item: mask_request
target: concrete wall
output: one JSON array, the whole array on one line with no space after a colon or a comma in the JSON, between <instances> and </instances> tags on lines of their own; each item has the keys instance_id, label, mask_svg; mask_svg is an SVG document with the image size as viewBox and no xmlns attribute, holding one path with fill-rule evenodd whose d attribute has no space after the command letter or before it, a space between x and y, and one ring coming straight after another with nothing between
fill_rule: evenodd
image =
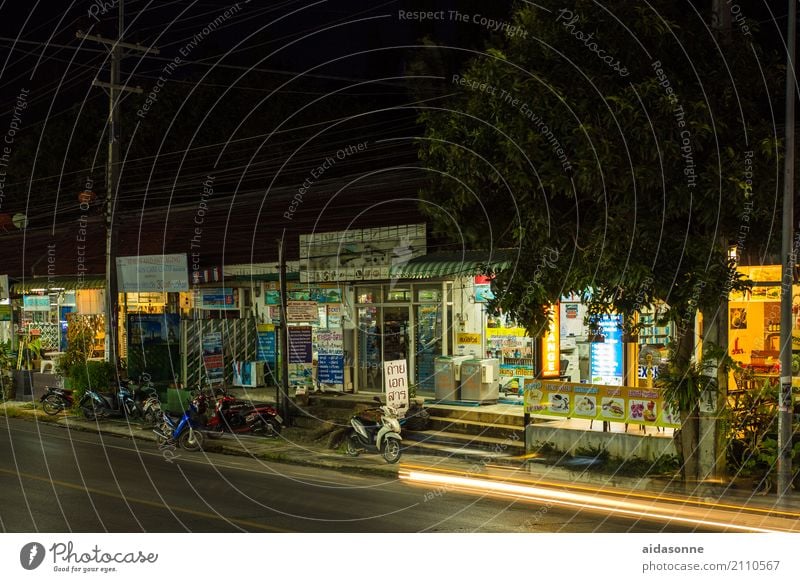
<instances>
[{"instance_id":1,"label":"concrete wall","mask_svg":"<svg viewBox=\"0 0 800 582\"><path fill-rule=\"evenodd\" d=\"M544 445L550 445L557 451L561 453L577 454L588 450L593 451L607 451L611 458L624 459L637 458L649 461L653 461L664 455L678 455L673 438L659 437L637 433L638 427L631 426L630 433L618 433L595 431L586 431L547 427L533 424L527 427L526 434L526 452L534 452Z\"/></svg>"}]
</instances>

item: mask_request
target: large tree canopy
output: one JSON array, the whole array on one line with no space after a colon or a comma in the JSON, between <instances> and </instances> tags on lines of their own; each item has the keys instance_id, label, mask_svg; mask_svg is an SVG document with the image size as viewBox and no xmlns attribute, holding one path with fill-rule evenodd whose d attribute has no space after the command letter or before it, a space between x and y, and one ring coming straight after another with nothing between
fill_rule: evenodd
<instances>
[{"instance_id":1,"label":"large tree canopy","mask_svg":"<svg viewBox=\"0 0 800 582\"><path fill-rule=\"evenodd\" d=\"M762 51L736 22L728 32L710 28L711 14L698 12L690 1L604 2L558 0L524 4L514 13L512 25L493 38L484 52L472 56L463 71L447 74L444 90L452 95L445 106L425 109L420 116L426 130L420 146L421 161L431 169L431 185L422 194L424 208L439 231L455 233L474 248L519 248L519 258L513 269L497 274L493 307L510 313L533 334L539 334L547 322L549 306L569 291L586 296L593 314L616 310L629 315L658 299L668 302L674 322L693 321L695 310L716 307L732 286L741 286L726 252L729 244L738 245L740 252L766 248L777 242L775 218L779 146L773 123L782 103L780 58Z\"/></svg>"}]
</instances>

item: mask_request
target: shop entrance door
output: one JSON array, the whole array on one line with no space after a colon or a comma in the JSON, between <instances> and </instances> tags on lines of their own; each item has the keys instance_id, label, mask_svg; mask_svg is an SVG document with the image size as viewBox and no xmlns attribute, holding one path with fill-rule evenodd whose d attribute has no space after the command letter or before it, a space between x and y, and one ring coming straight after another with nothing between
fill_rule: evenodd
<instances>
[{"instance_id":1,"label":"shop entrance door","mask_svg":"<svg viewBox=\"0 0 800 582\"><path fill-rule=\"evenodd\" d=\"M394 305L380 306L370 305L358 307L359 380L359 389L370 391L383 391L383 362L404 359L408 362L408 370L412 369L413 348L410 344L413 339L410 333L410 305ZM408 381L412 382L413 378L409 375Z\"/></svg>"},{"instance_id":2,"label":"shop entrance door","mask_svg":"<svg viewBox=\"0 0 800 582\"><path fill-rule=\"evenodd\" d=\"M409 337L410 310L408 306L385 306L383 310L384 327L383 332L383 344L384 348L383 361L401 360L403 359L408 360L410 352Z\"/></svg>"}]
</instances>

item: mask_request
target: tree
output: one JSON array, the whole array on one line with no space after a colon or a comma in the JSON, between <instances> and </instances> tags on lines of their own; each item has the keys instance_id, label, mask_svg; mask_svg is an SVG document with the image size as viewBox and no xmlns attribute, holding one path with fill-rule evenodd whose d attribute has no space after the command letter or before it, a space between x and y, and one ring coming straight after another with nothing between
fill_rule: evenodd
<instances>
[{"instance_id":1,"label":"tree","mask_svg":"<svg viewBox=\"0 0 800 582\"><path fill-rule=\"evenodd\" d=\"M770 119L781 98L778 56L766 53L744 34L730 42L718 38L705 22L708 18L687 1L658 0L645 3L598 3L579 1L526 3L517 10L511 23L519 29L497 37L460 72L449 77L449 93L456 93L443 107L425 109L419 118L426 131L420 143L420 160L433 170L430 186L421 193L423 207L439 232L455 232L477 248L512 247L520 251L514 268L496 274L493 284L496 297L488 306L511 315L535 337L546 328L552 305L568 292L580 294L588 304L591 322L612 310L623 314L627 331L633 331L633 315L660 299L669 305L665 317L678 327L673 365L688 372L695 345L694 322L698 310L713 315L730 290L744 287L727 253L730 243L748 249L767 249L777 242L769 229L775 208L778 143ZM694 453L697 442L697 410L683 401L682 449L687 477L697 475Z\"/></svg>"}]
</instances>

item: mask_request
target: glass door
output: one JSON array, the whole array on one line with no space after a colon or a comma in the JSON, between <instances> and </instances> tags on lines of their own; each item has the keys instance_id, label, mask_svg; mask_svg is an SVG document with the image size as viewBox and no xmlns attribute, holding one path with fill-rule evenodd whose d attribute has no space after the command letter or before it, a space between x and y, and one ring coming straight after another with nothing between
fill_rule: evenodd
<instances>
[{"instance_id":1,"label":"glass door","mask_svg":"<svg viewBox=\"0 0 800 582\"><path fill-rule=\"evenodd\" d=\"M415 305L415 339L415 377L420 391L434 393L434 362L436 358L442 355L442 317L440 304Z\"/></svg>"},{"instance_id":2,"label":"glass door","mask_svg":"<svg viewBox=\"0 0 800 582\"><path fill-rule=\"evenodd\" d=\"M380 308L372 305L358 307L358 382L361 389L375 391L382 391L382 363L381 359L382 345L382 338L379 325Z\"/></svg>"},{"instance_id":3,"label":"glass door","mask_svg":"<svg viewBox=\"0 0 800 582\"><path fill-rule=\"evenodd\" d=\"M409 329L410 311L408 306L385 306L383 309L383 319L384 323L383 336L383 360L386 361L409 359Z\"/></svg>"}]
</instances>

